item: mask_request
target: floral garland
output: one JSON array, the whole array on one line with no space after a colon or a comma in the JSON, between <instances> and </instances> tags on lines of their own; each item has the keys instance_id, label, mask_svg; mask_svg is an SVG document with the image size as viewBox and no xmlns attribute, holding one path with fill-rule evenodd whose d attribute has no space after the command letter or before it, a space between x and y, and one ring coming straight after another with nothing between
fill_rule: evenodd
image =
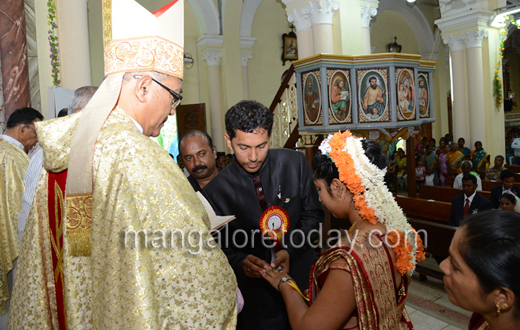
<instances>
[{"instance_id":1,"label":"floral garland","mask_svg":"<svg viewBox=\"0 0 520 330\"><path fill-rule=\"evenodd\" d=\"M499 109L502 105L503 99L502 86L502 82L500 78L499 73L502 63L504 47L504 42L507 37L507 31L508 23L516 26L519 28L516 22L512 16L506 15L502 24L500 31L500 37L499 50L498 57L494 74L493 85L493 95L495 98L495 106Z\"/></svg>"},{"instance_id":2,"label":"floral garland","mask_svg":"<svg viewBox=\"0 0 520 330\"><path fill-rule=\"evenodd\" d=\"M54 1L47 1L48 11L48 24L51 26L48 32L49 36L48 37L50 49L51 54L50 54L52 70L53 86L59 86L61 81L59 79L59 65L60 67L59 59L58 38L56 34L58 26L57 25L57 11L56 6Z\"/></svg>"},{"instance_id":3,"label":"floral garland","mask_svg":"<svg viewBox=\"0 0 520 330\"><path fill-rule=\"evenodd\" d=\"M407 221L407 219L384 183L385 170L381 170L366 157L361 143L362 139L354 137L348 130L343 133L339 132L324 139L319 148L321 152L331 158L338 170L340 179L347 187L352 194L356 209L358 209L362 218L373 224L381 223L387 228L389 242L394 249L396 256L396 268L402 275L413 271L417 262L424 259L424 249L421 239Z\"/></svg>"}]
</instances>

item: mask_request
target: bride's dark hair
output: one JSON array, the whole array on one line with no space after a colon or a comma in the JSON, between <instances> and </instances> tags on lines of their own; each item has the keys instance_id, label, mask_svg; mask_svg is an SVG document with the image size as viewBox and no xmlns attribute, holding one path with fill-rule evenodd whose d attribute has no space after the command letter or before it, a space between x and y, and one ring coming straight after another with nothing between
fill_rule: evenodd
<instances>
[{"instance_id":1,"label":"bride's dark hair","mask_svg":"<svg viewBox=\"0 0 520 330\"><path fill-rule=\"evenodd\" d=\"M330 193L330 185L334 178L339 178L339 173L336 166L328 156L318 152L313 159L312 164L313 176L314 180L323 179L326 183ZM388 166L388 159L382 152L381 145L374 141L367 139L361 140L362 147L366 155L370 162L382 170Z\"/></svg>"}]
</instances>

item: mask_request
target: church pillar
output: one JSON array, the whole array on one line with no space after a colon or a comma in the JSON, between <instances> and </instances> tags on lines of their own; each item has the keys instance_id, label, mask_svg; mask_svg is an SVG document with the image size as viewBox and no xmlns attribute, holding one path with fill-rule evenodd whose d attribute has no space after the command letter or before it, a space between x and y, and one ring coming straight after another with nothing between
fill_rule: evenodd
<instances>
[{"instance_id":1,"label":"church pillar","mask_svg":"<svg viewBox=\"0 0 520 330\"><path fill-rule=\"evenodd\" d=\"M252 60L252 54L253 46L257 38L249 37L240 37L241 62L242 79L243 91L243 100L250 100L249 93L249 88L248 67L248 63L251 58Z\"/></svg>"},{"instance_id":2,"label":"church pillar","mask_svg":"<svg viewBox=\"0 0 520 330\"><path fill-rule=\"evenodd\" d=\"M454 138L453 136L455 142L462 136L466 141L470 141L468 133L468 122L466 96L466 93L464 53L464 35L455 35L444 38L444 43L448 45L451 53L451 62L453 85L452 97L453 103Z\"/></svg>"},{"instance_id":3,"label":"church pillar","mask_svg":"<svg viewBox=\"0 0 520 330\"><path fill-rule=\"evenodd\" d=\"M485 110L483 65L482 56L482 39L487 36L487 31L479 31L465 32L465 39L467 63L468 93L469 117L471 144L471 150L476 141L486 141L486 114Z\"/></svg>"},{"instance_id":4,"label":"church pillar","mask_svg":"<svg viewBox=\"0 0 520 330\"><path fill-rule=\"evenodd\" d=\"M1 70L3 86L3 91L5 118L7 120L14 110L30 105L30 97L29 76L26 45L26 30L24 0L0 0L0 40Z\"/></svg>"},{"instance_id":5,"label":"church pillar","mask_svg":"<svg viewBox=\"0 0 520 330\"><path fill-rule=\"evenodd\" d=\"M305 6L305 7L298 9L293 10L288 16L288 21L294 24L296 31L297 38L298 56L299 59L305 58L314 55L313 35L311 27L310 11L309 7Z\"/></svg>"},{"instance_id":6,"label":"church pillar","mask_svg":"<svg viewBox=\"0 0 520 330\"><path fill-rule=\"evenodd\" d=\"M249 96L248 77L248 61L252 58L252 54L244 52L241 55L242 76L243 92L243 96L244 100L249 100Z\"/></svg>"},{"instance_id":7,"label":"church pillar","mask_svg":"<svg viewBox=\"0 0 520 330\"><path fill-rule=\"evenodd\" d=\"M218 52L208 52L203 55L203 59L206 60L208 68L208 78L209 84L210 104L212 137L214 146L216 146L218 151L224 150L225 143L224 142L224 136L222 114L221 82L220 71L220 58L222 57L222 53Z\"/></svg>"},{"instance_id":8,"label":"church pillar","mask_svg":"<svg viewBox=\"0 0 520 330\"><path fill-rule=\"evenodd\" d=\"M331 0L316 0L310 1L307 6L310 11L310 16L312 27L312 36L313 40L314 54L326 53L330 54L334 53L332 19L335 11L339 9L339 3Z\"/></svg>"},{"instance_id":9,"label":"church pillar","mask_svg":"<svg viewBox=\"0 0 520 330\"><path fill-rule=\"evenodd\" d=\"M361 6L361 20L362 34L363 50L363 54L372 54L371 48L370 31L370 22L372 18L377 15L377 9L369 5Z\"/></svg>"},{"instance_id":10,"label":"church pillar","mask_svg":"<svg viewBox=\"0 0 520 330\"><path fill-rule=\"evenodd\" d=\"M88 25L87 0L68 0L57 2L58 16L59 40L61 72L61 85L66 88L73 89L92 84L91 80L90 59Z\"/></svg>"}]
</instances>

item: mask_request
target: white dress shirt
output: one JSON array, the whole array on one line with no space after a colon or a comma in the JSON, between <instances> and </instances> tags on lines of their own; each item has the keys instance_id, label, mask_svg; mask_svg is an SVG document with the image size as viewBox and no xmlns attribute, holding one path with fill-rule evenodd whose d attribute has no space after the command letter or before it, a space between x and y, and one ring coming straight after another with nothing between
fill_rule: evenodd
<instances>
[{"instance_id":1,"label":"white dress shirt","mask_svg":"<svg viewBox=\"0 0 520 330\"><path fill-rule=\"evenodd\" d=\"M454 188L458 189L462 189L462 179L464 175L463 173L459 173L454 180L453 187ZM482 185L481 180L479 176L476 176L477 182L477 191L482 191Z\"/></svg>"},{"instance_id":2,"label":"white dress shirt","mask_svg":"<svg viewBox=\"0 0 520 330\"><path fill-rule=\"evenodd\" d=\"M132 121L133 121L135 125L142 134L144 131L141 125L134 119L130 116L129 116Z\"/></svg>"},{"instance_id":3,"label":"white dress shirt","mask_svg":"<svg viewBox=\"0 0 520 330\"><path fill-rule=\"evenodd\" d=\"M7 135L2 135L4 134L0 135L0 139L2 139L14 144L20 148L24 151L25 151L25 149L22 143L21 143L15 139Z\"/></svg>"},{"instance_id":4,"label":"white dress shirt","mask_svg":"<svg viewBox=\"0 0 520 330\"><path fill-rule=\"evenodd\" d=\"M467 197L464 193L464 197L463 208L465 205L467 200L469 199L469 205L471 206L473 200L476 195L476 191L469 197Z\"/></svg>"},{"instance_id":5,"label":"white dress shirt","mask_svg":"<svg viewBox=\"0 0 520 330\"><path fill-rule=\"evenodd\" d=\"M21 202L22 208L18 217L18 230L20 241L22 241L23 233L32 205L34 198L35 192L39 178L43 165L43 149L40 148L33 156L31 159L26 172L24 180L25 190L22 196Z\"/></svg>"}]
</instances>

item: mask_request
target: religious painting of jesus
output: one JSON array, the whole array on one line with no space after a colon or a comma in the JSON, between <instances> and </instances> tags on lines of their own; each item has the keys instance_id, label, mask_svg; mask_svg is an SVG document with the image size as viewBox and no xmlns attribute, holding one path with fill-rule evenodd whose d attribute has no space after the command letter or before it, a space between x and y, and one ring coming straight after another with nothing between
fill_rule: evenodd
<instances>
[{"instance_id":1,"label":"religious painting of jesus","mask_svg":"<svg viewBox=\"0 0 520 330\"><path fill-rule=\"evenodd\" d=\"M401 68L396 68L396 80L397 102L397 116L399 121L408 120L416 120L415 103L415 98L414 73L413 69Z\"/></svg>"},{"instance_id":2,"label":"religious painting of jesus","mask_svg":"<svg viewBox=\"0 0 520 330\"><path fill-rule=\"evenodd\" d=\"M359 122L372 122L389 121L389 110L387 90L388 90L387 83L388 69L370 69L366 70L357 70L358 84L359 119Z\"/></svg>"}]
</instances>

